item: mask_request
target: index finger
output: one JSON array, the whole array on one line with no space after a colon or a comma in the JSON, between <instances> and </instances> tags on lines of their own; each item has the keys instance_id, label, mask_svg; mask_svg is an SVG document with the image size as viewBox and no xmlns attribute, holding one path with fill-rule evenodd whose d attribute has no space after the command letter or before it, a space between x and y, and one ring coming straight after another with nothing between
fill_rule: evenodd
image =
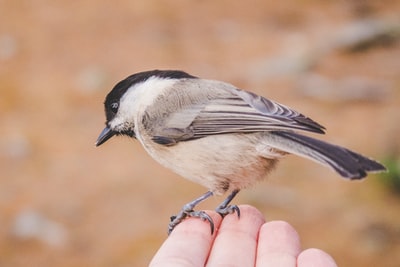
<instances>
[{"instance_id":1,"label":"index finger","mask_svg":"<svg viewBox=\"0 0 400 267\"><path fill-rule=\"evenodd\" d=\"M187 218L178 225L174 229L153 258L149 266L153 267L160 266L164 267L171 266L204 266L215 237L216 231L211 235L210 225L208 221L204 221L198 218ZM214 211L207 211L207 214L210 215L214 223L216 229L218 229L221 223L221 216Z\"/></svg>"}]
</instances>

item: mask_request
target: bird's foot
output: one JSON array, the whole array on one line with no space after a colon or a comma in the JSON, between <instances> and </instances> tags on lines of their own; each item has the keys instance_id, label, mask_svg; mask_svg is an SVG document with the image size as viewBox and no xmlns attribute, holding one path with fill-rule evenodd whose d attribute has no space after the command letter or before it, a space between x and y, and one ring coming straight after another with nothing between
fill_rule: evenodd
<instances>
[{"instance_id":1,"label":"bird's foot","mask_svg":"<svg viewBox=\"0 0 400 267\"><path fill-rule=\"evenodd\" d=\"M207 213L203 211L185 210L185 206L176 216L171 216L170 220L171 220L168 227L168 235L173 231L176 226L182 222L185 218L190 217L199 218L203 220L204 221L208 221L210 225L212 235L214 232L214 223L212 219Z\"/></svg>"},{"instance_id":2,"label":"bird's foot","mask_svg":"<svg viewBox=\"0 0 400 267\"><path fill-rule=\"evenodd\" d=\"M240 218L240 210L238 206L236 205L228 205L226 206L219 206L214 210L219 214L220 214L222 218L229 214L237 213L238 218Z\"/></svg>"},{"instance_id":3,"label":"bird's foot","mask_svg":"<svg viewBox=\"0 0 400 267\"><path fill-rule=\"evenodd\" d=\"M194 211L194 207L201 202L213 195L214 194L210 191L209 191L204 194L198 198L187 204L183 206L182 210L175 216L171 216L170 221L168 228L168 234L170 234L176 226L180 223L187 217L192 217L199 218L206 222L206 220L210 223L211 233L212 235L214 231L214 223L212 219L206 212L202 211Z\"/></svg>"},{"instance_id":4,"label":"bird's foot","mask_svg":"<svg viewBox=\"0 0 400 267\"><path fill-rule=\"evenodd\" d=\"M240 217L240 210L238 206L236 205L229 205L229 204L236 195L238 194L239 190L235 190L231 192L231 194L214 210L218 213L223 217L227 216L225 215L231 214L236 212L238 216L239 219Z\"/></svg>"}]
</instances>

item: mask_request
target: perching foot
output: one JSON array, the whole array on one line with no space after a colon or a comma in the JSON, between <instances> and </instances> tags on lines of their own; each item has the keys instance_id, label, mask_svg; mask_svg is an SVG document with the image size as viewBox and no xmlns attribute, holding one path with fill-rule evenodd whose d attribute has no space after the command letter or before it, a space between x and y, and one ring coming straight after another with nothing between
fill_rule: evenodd
<instances>
[{"instance_id":1,"label":"perching foot","mask_svg":"<svg viewBox=\"0 0 400 267\"><path fill-rule=\"evenodd\" d=\"M170 234L177 225L182 222L185 218L190 217L199 218L203 220L204 221L208 221L210 225L211 230L211 234L213 234L214 230L214 223L212 219L206 212L202 211L193 211L195 210L186 211L182 209L176 216L171 216L171 222L169 223L168 230L168 234Z\"/></svg>"},{"instance_id":2,"label":"perching foot","mask_svg":"<svg viewBox=\"0 0 400 267\"><path fill-rule=\"evenodd\" d=\"M176 226L180 223L187 217L192 217L199 218L205 221L206 220L210 223L211 233L212 235L214 231L214 224L212 219L208 214L203 211L194 211L195 206L214 194L210 191L209 191L204 194L198 198L191 202L183 206L182 210L175 216L171 216L170 220L171 220L168 227L168 234L170 234Z\"/></svg>"},{"instance_id":3,"label":"perching foot","mask_svg":"<svg viewBox=\"0 0 400 267\"><path fill-rule=\"evenodd\" d=\"M225 207L219 206L214 210L223 217L224 217L229 214L237 213L238 218L240 218L240 210L238 206L236 205L229 205Z\"/></svg>"},{"instance_id":4,"label":"perching foot","mask_svg":"<svg viewBox=\"0 0 400 267\"><path fill-rule=\"evenodd\" d=\"M229 204L239 191L240 190L234 190L215 210L218 213L223 217L224 217L229 214L235 213L236 212L238 216L239 219L240 217L240 210L238 206L236 205L229 205Z\"/></svg>"}]
</instances>

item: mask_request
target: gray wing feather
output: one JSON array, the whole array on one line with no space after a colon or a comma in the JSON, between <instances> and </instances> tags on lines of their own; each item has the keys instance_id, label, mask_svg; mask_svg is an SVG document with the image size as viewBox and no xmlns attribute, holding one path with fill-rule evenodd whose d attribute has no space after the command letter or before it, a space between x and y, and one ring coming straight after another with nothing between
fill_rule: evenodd
<instances>
[{"instance_id":1,"label":"gray wing feather","mask_svg":"<svg viewBox=\"0 0 400 267\"><path fill-rule=\"evenodd\" d=\"M324 127L301 114L285 106L252 93L235 88L231 85L214 81L202 80L203 86L196 86L192 83L183 84L179 87L175 86L175 90L180 90L180 92L173 92L170 96L168 105L172 105L175 107L173 112L169 112L166 117L164 113L162 118L163 122L153 116L154 120L159 120L155 123L158 125L157 129L153 128L152 132L155 142L166 145L173 144L180 141L186 141L216 134L237 133L245 133L282 130L301 130L319 133L324 133ZM190 95L191 101L184 100ZM159 107L161 103L153 103Z\"/></svg>"},{"instance_id":2,"label":"gray wing feather","mask_svg":"<svg viewBox=\"0 0 400 267\"><path fill-rule=\"evenodd\" d=\"M320 133L324 133L324 127L301 114L285 106L272 101L252 93L235 89L236 97L231 97L227 99L214 99L203 109L193 121L191 125L193 128L196 136L200 136L204 134L210 134L246 132L253 132L277 130L284 130L295 129Z\"/></svg>"}]
</instances>

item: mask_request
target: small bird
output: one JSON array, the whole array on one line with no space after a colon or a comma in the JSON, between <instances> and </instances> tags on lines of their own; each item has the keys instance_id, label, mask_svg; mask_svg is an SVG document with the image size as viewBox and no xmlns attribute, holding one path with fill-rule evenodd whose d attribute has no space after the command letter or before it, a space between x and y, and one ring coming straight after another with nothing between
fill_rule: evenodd
<instances>
[{"instance_id":1,"label":"small bird","mask_svg":"<svg viewBox=\"0 0 400 267\"><path fill-rule=\"evenodd\" d=\"M213 233L214 227L211 217L203 211L194 211L195 206L211 196L228 193L227 197L215 210L222 216L236 212L240 218L239 206L229 204L239 191L264 179L282 157L288 154L294 154L314 161L332 169L346 179L362 179L370 172L386 171L383 165L348 149L297 133L303 131L324 134L326 128L311 119L288 107L250 92L239 89L232 85L221 81L202 79L178 70L152 70L134 74L116 84L106 97L105 102L106 126L97 139L96 146L100 146L115 135L124 135L139 140L147 152L158 162L183 177L206 187L208 191L196 199L186 204L176 216L172 216L168 229L169 234L185 217L196 217L209 221Z\"/></svg>"}]
</instances>

